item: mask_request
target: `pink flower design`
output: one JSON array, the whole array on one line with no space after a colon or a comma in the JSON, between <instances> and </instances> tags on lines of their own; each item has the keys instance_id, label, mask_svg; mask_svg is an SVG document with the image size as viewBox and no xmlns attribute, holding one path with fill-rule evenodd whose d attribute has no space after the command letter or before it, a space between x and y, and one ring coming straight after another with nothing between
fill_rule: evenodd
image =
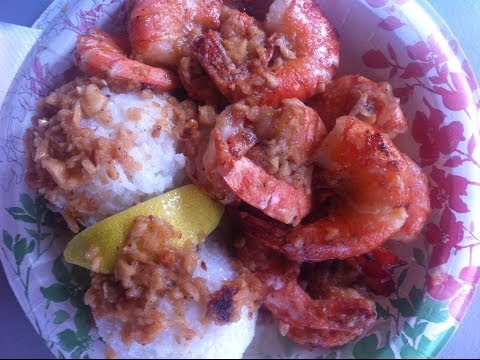
<instances>
[{"instance_id":1,"label":"pink flower design","mask_svg":"<svg viewBox=\"0 0 480 360\"><path fill-rule=\"evenodd\" d=\"M407 46L407 54L412 60L430 63L433 65L440 65L446 61L447 61L447 56L442 49L440 41L434 36L430 35L426 41L420 41L412 45Z\"/></svg>"},{"instance_id":2,"label":"pink flower design","mask_svg":"<svg viewBox=\"0 0 480 360\"><path fill-rule=\"evenodd\" d=\"M427 291L430 296L435 299L440 301L444 301L453 298L458 291L462 286L454 277L448 274L442 273L438 273L436 274L428 275L427 280Z\"/></svg>"},{"instance_id":3,"label":"pink flower design","mask_svg":"<svg viewBox=\"0 0 480 360\"><path fill-rule=\"evenodd\" d=\"M413 120L412 131L412 135L415 141L420 144L420 152L421 164L424 166L433 164L439 159L440 154L447 155L451 154L458 146L461 141L465 140L463 124L458 121L454 121L447 125L443 126L446 115L440 110L432 106L424 96L423 101L429 109L429 116L423 112L417 111Z\"/></svg>"},{"instance_id":4,"label":"pink flower design","mask_svg":"<svg viewBox=\"0 0 480 360\"><path fill-rule=\"evenodd\" d=\"M432 223L428 224L426 228L426 239L432 246L432 252L430 256L428 267L430 268L434 268L440 265L447 263L450 257L452 248L456 247L463 241L464 235L464 230L463 223L457 220L454 213L447 207L443 212L438 226Z\"/></svg>"},{"instance_id":5,"label":"pink flower design","mask_svg":"<svg viewBox=\"0 0 480 360\"><path fill-rule=\"evenodd\" d=\"M478 266L468 266L463 268L460 272L460 279L461 279L466 282L471 284L475 284L480 282L480 267Z\"/></svg>"},{"instance_id":6,"label":"pink flower design","mask_svg":"<svg viewBox=\"0 0 480 360\"><path fill-rule=\"evenodd\" d=\"M475 80L475 77L469 63L465 60L462 64L462 68L464 71L467 77L467 80L469 84L472 91L475 91L478 87L478 85Z\"/></svg>"},{"instance_id":7,"label":"pink flower design","mask_svg":"<svg viewBox=\"0 0 480 360\"><path fill-rule=\"evenodd\" d=\"M449 312L451 316L455 318L460 323L464 317L473 298L474 292L472 287L464 287L461 291L449 304Z\"/></svg>"},{"instance_id":8,"label":"pink flower design","mask_svg":"<svg viewBox=\"0 0 480 360\"><path fill-rule=\"evenodd\" d=\"M393 65L387 58L380 50L376 50L372 49L368 51L362 56L362 59L366 66L376 69L382 69L391 67Z\"/></svg>"},{"instance_id":9,"label":"pink flower design","mask_svg":"<svg viewBox=\"0 0 480 360\"><path fill-rule=\"evenodd\" d=\"M436 184L430 184L430 199L432 208L442 209L446 203L449 207L451 209L459 213L466 213L470 210L467 205L463 200L462 197L467 195L467 187L472 183L465 178L457 175L448 174L443 170L442 170L434 166L431 171L431 178Z\"/></svg>"},{"instance_id":10,"label":"pink flower design","mask_svg":"<svg viewBox=\"0 0 480 360\"><path fill-rule=\"evenodd\" d=\"M456 279L451 275L443 273L429 275L427 279L427 290L429 295L433 298L440 301L450 300L449 305L449 314L459 322L463 319L474 294L474 287Z\"/></svg>"},{"instance_id":11,"label":"pink flower design","mask_svg":"<svg viewBox=\"0 0 480 360\"><path fill-rule=\"evenodd\" d=\"M379 26L384 29L389 31L393 31L405 25L405 24L400 21L397 17L393 16L390 16L386 18L381 22L380 22Z\"/></svg>"}]
</instances>

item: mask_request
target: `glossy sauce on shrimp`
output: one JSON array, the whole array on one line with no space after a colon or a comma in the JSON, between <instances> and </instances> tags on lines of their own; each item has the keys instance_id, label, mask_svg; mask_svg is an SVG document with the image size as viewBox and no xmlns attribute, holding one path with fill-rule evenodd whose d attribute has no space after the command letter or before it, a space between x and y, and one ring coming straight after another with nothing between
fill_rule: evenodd
<instances>
[{"instance_id":1,"label":"glossy sauce on shrimp","mask_svg":"<svg viewBox=\"0 0 480 360\"><path fill-rule=\"evenodd\" d=\"M194 1L188 0L129 0L129 10L128 31L134 58L152 66L165 66L174 67L178 66L180 59L190 52L190 44L192 37L208 29L218 28L220 24L220 12L223 6L220 0L198 0Z\"/></svg>"},{"instance_id":2,"label":"glossy sauce on shrimp","mask_svg":"<svg viewBox=\"0 0 480 360\"><path fill-rule=\"evenodd\" d=\"M282 229L264 220L250 217L251 231L257 234L258 240L284 254L289 258L296 261L318 261L330 259L342 259L363 254L376 248L398 232L404 225L408 217L408 204L417 200L415 194L408 189L415 174L411 172L410 164L405 161L404 155L399 152L387 135L382 133L354 117L339 118L335 127L327 136L316 154L316 163L320 170L326 187L330 187L335 195L327 209L328 215L310 223L293 228Z\"/></svg>"},{"instance_id":3,"label":"glossy sauce on shrimp","mask_svg":"<svg viewBox=\"0 0 480 360\"><path fill-rule=\"evenodd\" d=\"M271 5L263 26L256 20L237 10L225 8L222 14L222 28L218 31L210 31L200 37L196 44L198 60L223 94L232 102L247 98L249 102L277 106L283 99L296 98L304 100L323 90L325 85L333 78L338 66L339 44L335 30L313 0L275 0Z\"/></svg>"},{"instance_id":4,"label":"glossy sauce on shrimp","mask_svg":"<svg viewBox=\"0 0 480 360\"><path fill-rule=\"evenodd\" d=\"M200 127L199 136L209 135L208 142L200 139L194 140L199 146L197 150L192 149L188 150L189 169L194 162L197 166L190 173L192 180L211 193L217 193L216 198L226 203L238 203L240 199L261 210L273 218L288 224L297 224L311 211L311 156L325 135L325 128L317 114L297 99L284 100L278 109L267 106L251 106L241 102L228 107L215 119L215 126L207 133Z\"/></svg>"},{"instance_id":5,"label":"glossy sauce on shrimp","mask_svg":"<svg viewBox=\"0 0 480 360\"><path fill-rule=\"evenodd\" d=\"M333 129L336 121L339 117L347 115L354 116L380 130L386 133L392 138L401 133L407 131L407 121L399 103L399 99L394 96L392 88L390 84L386 82L377 83L362 76L356 75L347 75L334 80L326 88L324 92L309 100L308 104L318 112L325 124L328 130Z\"/></svg>"},{"instance_id":6,"label":"glossy sauce on shrimp","mask_svg":"<svg viewBox=\"0 0 480 360\"><path fill-rule=\"evenodd\" d=\"M393 271L404 262L381 246L390 239L407 242L417 238L430 212L428 180L416 163L397 149L391 139L407 130L407 120L388 82L377 83L357 74L334 79L339 63L339 37L314 0L275 0L258 3L247 11L253 0L128 0L127 36L116 36L96 30L78 38L75 53L76 65L88 75L104 78L110 83L150 88L157 92L169 91L180 86L190 98L201 102L176 124L186 162L186 172L191 181L211 197L226 204L241 227L232 252L263 284L264 303L278 323L280 333L301 345L332 347L341 346L361 336L376 320L375 304L370 293L388 296L394 288Z\"/></svg>"},{"instance_id":7,"label":"glossy sauce on shrimp","mask_svg":"<svg viewBox=\"0 0 480 360\"><path fill-rule=\"evenodd\" d=\"M96 76L107 80L110 84L119 85L125 88L139 87L147 85L160 91L165 91L172 90L178 86L178 76L173 72L166 69L152 67L143 63L128 58L129 45L127 39L122 36L115 36L104 32L100 30L92 30L89 34L78 37L74 54L75 64L84 72L90 76Z\"/></svg>"}]
</instances>

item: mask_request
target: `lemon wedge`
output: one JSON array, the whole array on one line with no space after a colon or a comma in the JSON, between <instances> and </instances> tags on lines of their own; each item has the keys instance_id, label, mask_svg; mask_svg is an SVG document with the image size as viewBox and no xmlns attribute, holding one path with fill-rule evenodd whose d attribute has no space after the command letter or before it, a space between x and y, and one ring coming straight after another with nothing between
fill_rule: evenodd
<instances>
[{"instance_id":1,"label":"lemon wedge","mask_svg":"<svg viewBox=\"0 0 480 360\"><path fill-rule=\"evenodd\" d=\"M67 262L91 269L91 260L87 259L87 255L92 248L96 248L96 255L101 258L100 266L95 271L106 274L112 273L117 259L118 252L132 225L135 218L141 215L158 217L169 223L183 235L174 241L173 247L180 248L188 244L195 245L201 243L205 237L217 227L224 211L223 205L211 199L194 185L186 185L141 203L105 219L77 234L68 244L64 252L64 257Z\"/></svg>"}]
</instances>

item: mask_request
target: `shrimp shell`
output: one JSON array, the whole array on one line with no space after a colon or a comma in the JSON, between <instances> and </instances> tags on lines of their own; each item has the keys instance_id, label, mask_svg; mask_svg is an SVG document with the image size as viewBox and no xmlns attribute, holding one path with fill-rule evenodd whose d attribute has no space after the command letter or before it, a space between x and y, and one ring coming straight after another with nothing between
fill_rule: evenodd
<instances>
[{"instance_id":1,"label":"shrimp shell","mask_svg":"<svg viewBox=\"0 0 480 360\"><path fill-rule=\"evenodd\" d=\"M136 85L140 86L146 85L160 91L165 91L172 90L177 87L178 83L177 76L172 72L166 69L160 68L155 68L134 60L129 59L127 55L128 47L128 43L126 38L109 34L97 29L91 31L88 35L78 36L74 56L75 63L78 68L90 76L96 76L105 79L112 84L120 84L129 88Z\"/></svg>"}]
</instances>

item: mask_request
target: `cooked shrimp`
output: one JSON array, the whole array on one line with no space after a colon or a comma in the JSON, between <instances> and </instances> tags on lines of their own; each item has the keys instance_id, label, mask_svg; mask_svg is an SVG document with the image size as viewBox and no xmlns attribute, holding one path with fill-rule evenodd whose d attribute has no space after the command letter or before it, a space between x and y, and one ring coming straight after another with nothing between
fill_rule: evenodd
<instances>
[{"instance_id":1,"label":"cooked shrimp","mask_svg":"<svg viewBox=\"0 0 480 360\"><path fill-rule=\"evenodd\" d=\"M185 56L180 61L178 71L180 80L189 97L199 101L202 101L207 104L219 106L226 103L226 100L216 87L198 61L194 56Z\"/></svg>"},{"instance_id":2,"label":"cooked shrimp","mask_svg":"<svg viewBox=\"0 0 480 360\"><path fill-rule=\"evenodd\" d=\"M364 254L377 247L399 231L405 223L408 216L407 209L410 203L416 201L415 196L408 191L411 181L408 163L387 136L354 117L345 116L337 120L337 124L322 143L316 155L318 165L322 172L323 182L335 191L337 198L331 198L327 216L307 224L285 230L265 220L254 217L248 218L249 231L265 244L281 252L291 259L297 261L319 261L329 259L343 259Z\"/></svg>"},{"instance_id":3,"label":"cooked shrimp","mask_svg":"<svg viewBox=\"0 0 480 360\"><path fill-rule=\"evenodd\" d=\"M246 202L275 219L288 224L296 224L311 211L311 167L308 162L314 149L319 145L325 134L323 124L317 114L297 99L283 100L282 106L276 110L267 106L259 107L238 103L228 107L217 117L215 129L211 133L209 142L203 158L203 165L207 177L213 186L223 194L230 192L235 197Z\"/></svg>"},{"instance_id":4,"label":"cooked shrimp","mask_svg":"<svg viewBox=\"0 0 480 360\"><path fill-rule=\"evenodd\" d=\"M377 83L364 77L357 75L350 75L341 77L328 84L325 90L322 94L316 95L309 103L319 114L329 131L334 127L337 118L347 115L355 116L361 120L386 133L392 138L401 133L407 131L407 121L400 106L399 101L394 95L390 84L386 82Z\"/></svg>"},{"instance_id":5,"label":"cooked shrimp","mask_svg":"<svg viewBox=\"0 0 480 360\"><path fill-rule=\"evenodd\" d=\"M408 177L407 186L410 197L415 200L408 203L407 208L407 212L408 216L403 226L392 238L392 239L404 242L409 242L415 240L422 229L430 212L430 199L428 185L428 180L426 176L415 162L405 155L403 159L407 162L408 168Z\"/></svg>"},{"instance_id":6,"label":"cooked shrimp","mask_svg":"<svg viewBox=\"0 0 480 360\"><path fill-rule=\"evenodd\" d=\"M363 280L370 291L378 295L389 296L394 291L395 287L393 276L393 271L400 266L405 265L404 261L390 251L382 247L378 247L370 252L357 257L350 258L346 260L347 263L356 269L359 273L363 275Z\"/></svg>"},{"instance_id":7,"label":"cooked shrimp","mask_svg":"<svg viewBox=\"0 0 480 360\"><path fill-rule=\"evenodd\" d=\"M219 31L209 31L195 43L197 56L200 62L222 93L232 102L247 98L253 103L265 104L275 106L279 104L282 99L293 98L304 100L321 91L332 78L338 66L339 44L336 32L313 0L275 0L271 5L264 24L265 31L260 23L246 14L234 9L224 8L221 17L222 26Z\"/></svg>"},{"instance_id":8,"label":"cooked shrimp","mask_svg":"<svg viewBox=\"0 0 480 360\"><path fill-rule=\"evenodd\" d=\"M220 13L223 6L221 1L217 0L130 0L130 8L128 26L128 31L134 58L152 66L167 66L174 67L178 66L180 59L190 53L190 48L193 37L208 29L218 28L220 24Z\"/></svg>"},{"instance_id":9,"label":"cooked shrimp","mask_svg":"<svg viewBox=\"0 0 480 360\"><path fill-rule=\"evenodd\" d=\"M127 87L142 85L146 85L158 90L165 91L172 90L177 86L178 82L177 76L172 72L165 69L152 67L128 58L127 54L128 48L128 43L127 39L120 36L116 36L105 33L99 30L93 30L87 35L78 37L74 54L75 62L78 68L90 76L96 76L105 79L114 84L121 84Z\"/></svg>"},{"instance_id":10,"label":"cooked shrimp","mask_svg":"<svg viewBox=\"0 0 480 360\"><path fill-rule=\"evenodd\" d=\"M324 272L317 272L323 279L321 286L322 290L314 298L301 287L298 281L300 273L300 265L290 261L279 254L248 237L241 237L235 241L234 251L240 259L263 283L267 294L264 303L279 322L281 334L287 336L297 343L317 346L332 347L342 345L354 339L363 333L376 320L375 304L372 300L356 291L348 284L339 284L334 273L329 276ZM303 279L307 284L310 279Z\"/></svg>"}]
</instances>

